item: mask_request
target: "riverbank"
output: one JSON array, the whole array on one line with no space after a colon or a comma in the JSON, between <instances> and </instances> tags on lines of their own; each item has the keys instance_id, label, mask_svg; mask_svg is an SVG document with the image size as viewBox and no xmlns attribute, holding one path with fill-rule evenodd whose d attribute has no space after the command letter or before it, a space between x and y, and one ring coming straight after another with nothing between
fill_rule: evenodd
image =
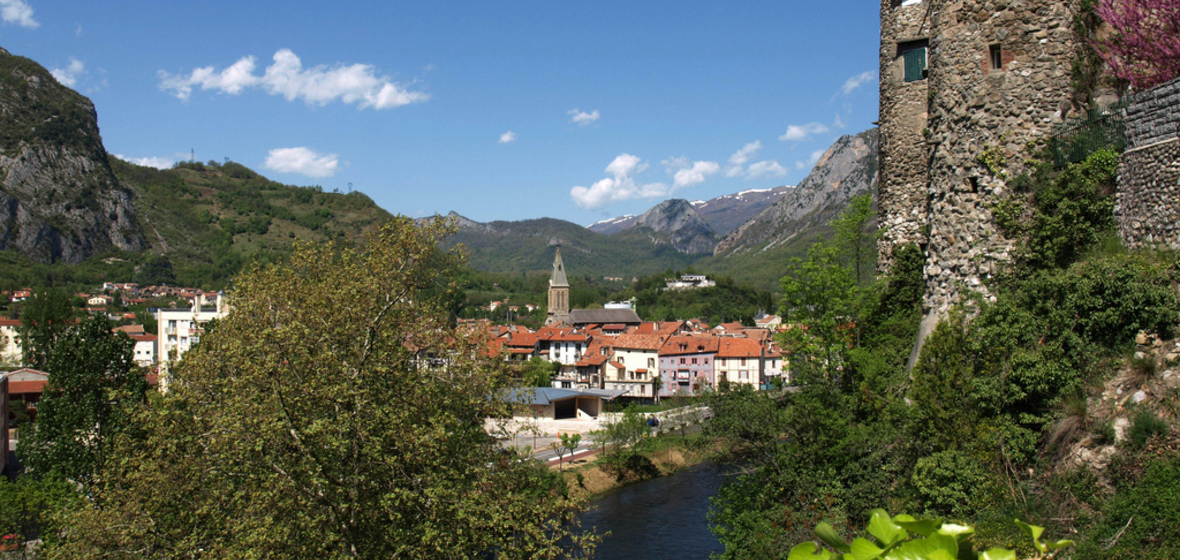
<instances>
[{"instance_id":1,"label":"riverbank","mask_svg":"<svg viewBox=\"0 0 1180 560\"><path fill-rule=\"evenodd\" d=\"M629 485L674 474L682 470L706 462L715 457L717 448L714 439L698 433L685 435L666 434L646 439L634 451L621 454L594 453L581 455L550 468L562 470L562 475L572 494L585 499L593 499Z\"/></svg>"}]
</instances>

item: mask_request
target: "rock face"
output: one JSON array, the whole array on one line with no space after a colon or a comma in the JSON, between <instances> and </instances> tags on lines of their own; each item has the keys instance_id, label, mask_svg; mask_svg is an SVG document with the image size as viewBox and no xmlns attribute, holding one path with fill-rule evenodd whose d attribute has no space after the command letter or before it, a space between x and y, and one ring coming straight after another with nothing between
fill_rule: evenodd
<instances>
[{"instance_id":1,"label":"rock face","mask_svg":"<svg viewBox=\"0 0 1180 560\"><path fill-rule=\"evenodd\" d=\"M692 203L698 214L721 236L727 235L772 205L795 188L791 186L780 186L769 189L752 189L729 195L725 195L702 202L696 202Z\"/></svg>"},{"instance_id":2,"label":"rock face","mask_svg":"<svg viewBox=\"0 0 1180 560\"><path fill-rule=\"evenodd\" d=\"M877 128L855 135L841 137L826 151L810 174L797 186L768 208L730 234L717 245L714 254L720 255L756 249L763 250L791 239L797 232L810 225L827 223L839 213L853 196L875 190L877 171Z\"/></svg>"},{"instance_id":3,"label":"rock face","mask_svg":"<svg viewBox=\"0 0 1180 560\"><path fill-rule=\"evenodd\" d=\"M690 203L702 219L720 236L724 236L749 220L791 191L794 186L780 186L768 189L752 189L733 194L725 195L705 201L694 201ZM598 233L613 234L632 228L640 221L640 215L625 215L590 224L587 228Z\"/></svg>"},{"instance_id":4,"label":"rock face","mask_svg":"<svg viewBox=\"0 0 1180 560\"><path fill-rule=\"evenodd\" d=\"M649 229L658 234L666 235L670 244L679 252L687 254L706 254L711 253L718 240L718 236L711 227L698 213L688 201L681 199L670 199L652 208L637 220L636 226Z\"/></svg>"},{"instance_id":5,"label":"rock face","mask_svg":"<svg viewBox=\"0 0 1180 560\"><path fill-rule=\"evenodd\" d=\"M112 172L99 133L95 109L89 99L58 83L43 67L28 59L12 55L0 48L0 250L13 249L41 263L60 261L76 263L111 248L133 251L143 250L144 243L133 208L131 192L120 184Z\"/></svg>"}]
</instances>

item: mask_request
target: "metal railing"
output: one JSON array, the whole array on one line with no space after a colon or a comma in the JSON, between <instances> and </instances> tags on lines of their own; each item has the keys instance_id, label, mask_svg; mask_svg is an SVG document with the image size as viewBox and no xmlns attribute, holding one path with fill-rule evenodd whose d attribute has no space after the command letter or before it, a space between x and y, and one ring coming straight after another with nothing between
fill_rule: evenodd
<instances>
[{"instance_id":1,"label":"metal railing","mask_svg":"<svg viewBox=\"0 0 1180 560\"><path fill-rule=\"evenodd\" d=\"M1099 150L1108 148L1120 151L1124 149L1126 142L1124 122L1127 102L1122 101L1107 106L1093 107L1080 117L1068 120L1054 128L1050 140L1050 147L1052 152L1054 167L1060 169L1069 164L1082 161L1091 154Z\"/></svg>"}]
</instances>

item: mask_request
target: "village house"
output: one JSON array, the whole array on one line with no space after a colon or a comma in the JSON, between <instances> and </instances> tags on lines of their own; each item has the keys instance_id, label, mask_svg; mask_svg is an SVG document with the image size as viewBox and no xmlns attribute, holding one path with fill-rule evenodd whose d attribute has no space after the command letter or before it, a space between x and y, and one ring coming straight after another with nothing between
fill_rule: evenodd
<instances>
[{"instance_id":1,"label":"village house","mask_svg":"<svg viewBox=\"0 0 1180 560\"><path fill-rule=\"evenodd\" d=\"M35 420L37 404L48 382L49 374L43 371L27 368L22 368L2 374L8 382L8 398L4 402L21 403L17 406L24 406L28 412L31 420ZM4 423L7 424L7 416Z\"/></svg>"},{"instance_id":2,"label":"village house","mask_svg":"<svg viewBox=\"0 0 1180 560\"><path fill-rule=\"evenodd\" d=\"M22 322L18 320L5 318L0 318L0 367L14 367L23 365L23 349L19 332Z\"/></svg>"},{"instance_id":3,"label":"village house","mask_svg":"<svg viewBox=\"0 0 1180 560\"><path fill-rule=\"evenodd\" d=\"M724 382L731 384L743 384L759 388L763 382L762 378L763 374L762 367L763 345L757 340L740 337L722 337L719 342L719 346L715 362L715 376L718 387Z\"/></svg>"},{"instance_id":4,"label":"village house","mask_svg":"<svg viewBox=\"0 0 1180 560\"><path fill-rule=\"evenodd\" d=\"M615 338L611 345L613 352L606 368L604 388L610 390L625 390L628 397L654 397L656 393L654 386L659 377L658 361L660 348L668 337L661 334L624 334Z\"/></svg>"},{"instance_id":5,"label":"village house","mask_svg":"<svg viewBox=\"0 0 1180 560\"><path fill-rule=\"evenodd\" d=\"M537 331L537 335L542 345L542 356L547 352L548 360L562 365L564 370L572 370L589 346L590 339L584 330L571 328L549 327L543 327Z\"/></svg>"},{"instance_id":6,"label":"village house","mask_svg":"<svg viewBox=\"0 0 1180 560\"><path fill-rule=\"evenodd\" d=\"M720 341L716 336L671 336L659 350L659 373L661 381L659 394L662 398L677 395L699 395L706 390L714 387L714 364Z\"/></svg>"}]
</instances>

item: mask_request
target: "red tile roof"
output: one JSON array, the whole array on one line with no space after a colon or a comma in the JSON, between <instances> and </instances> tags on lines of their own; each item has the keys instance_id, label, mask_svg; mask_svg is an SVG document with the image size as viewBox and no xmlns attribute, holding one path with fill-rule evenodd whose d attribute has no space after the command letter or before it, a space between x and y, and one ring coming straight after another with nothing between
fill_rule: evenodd
<instances>
[{"instance_id":1,"label":"red tile roof","mask_svg":"<svg viewBox=\"0 0 1180 560\"><path fill-rule=\"evenodd\" d=\"M664 342L666 337L653 334L624 334L617 337L612 344L612 346L629 350L641 350L658 351Z\"/></svg>"},{"instance_id":2,"label":"red tile roof","mask_svg":"<svg viewBox=\"0 0 1180 560\"><path fill-rule=\"evenodd\" d=\"M711 336L673 336L668 339L659 351L659 355L680 355L714 353L718 351L720 338Z\"/></svg>"},{"instance_id":3,"label":"red tile roof","mask_svg":"<svg viewBox=\"0 0 1180 560\"><path fill-rule=\"evenodd\" d=\"M718 358L743 358L760 357L762 353L762 346L759 341L751 339L735 337L728 338L721 339L717 355Z\"/></svg>"}]
</instances>

